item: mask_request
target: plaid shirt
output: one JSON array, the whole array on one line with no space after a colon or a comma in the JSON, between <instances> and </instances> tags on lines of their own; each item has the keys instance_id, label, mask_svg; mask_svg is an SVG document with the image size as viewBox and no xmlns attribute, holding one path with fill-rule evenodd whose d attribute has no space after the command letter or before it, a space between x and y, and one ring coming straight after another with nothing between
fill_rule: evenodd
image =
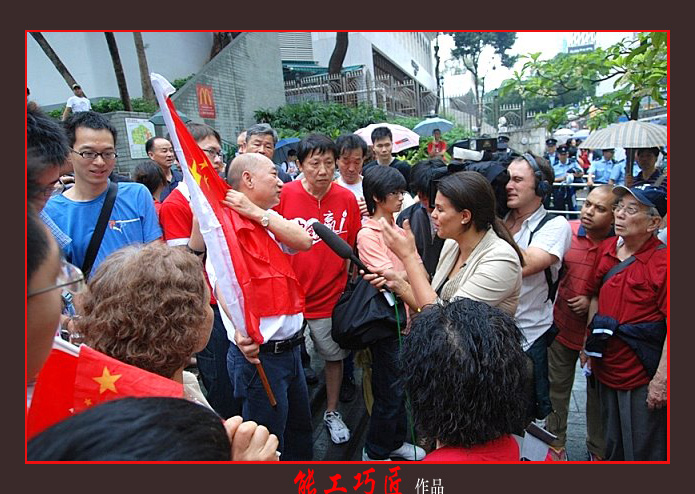
<instances>
[{"instance_id":1,"label":"plaid shirt","mask_svg":"<svg viewBox=\"0 0 695 494\"><path fill-rule=\"evenodd\" d=\"M61 230L44 210L43 210L38 214L44 223L49 229L58 243L59 247L63 250L72 242L71 238Z\"/></svg>"}]
</instances>

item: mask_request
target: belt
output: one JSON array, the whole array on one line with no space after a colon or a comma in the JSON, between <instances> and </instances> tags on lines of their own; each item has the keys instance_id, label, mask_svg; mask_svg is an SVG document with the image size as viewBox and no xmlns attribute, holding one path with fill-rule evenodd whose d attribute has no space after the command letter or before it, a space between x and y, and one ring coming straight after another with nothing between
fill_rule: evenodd
<instances>
[{"instance_id":1,"label":"belt","mask_svg":"<svg viewBox=\"0 0 695 494\"><path fill-rule=\"evenodd\" d=\"M259 351L262 353L271 353L276 354L285 352L300 344L304 341L304 337L302 332L298 331L294 336L288 339L282 340L272 340L259 346Z\"/></svg>"}]
</instances>

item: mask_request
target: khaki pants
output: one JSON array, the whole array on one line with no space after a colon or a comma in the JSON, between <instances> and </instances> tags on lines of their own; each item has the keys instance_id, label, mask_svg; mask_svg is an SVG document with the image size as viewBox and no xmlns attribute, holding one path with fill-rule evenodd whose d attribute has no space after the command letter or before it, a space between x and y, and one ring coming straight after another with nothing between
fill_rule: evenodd
<instances>
[{"instance_id":1,"label":"khaki pants","mask_svg":"<svg viewBox=\"0 0 695 494\"><path fill-rule=\"evenodd\" d=\"M569 407L574 380L576 365L579 355L579 351L568 348L555 339L548 349L548 361L550 388L550 397L553 409L546 421L548 431L558 436L558 441L551 446L557 448L564 447L566 442L567 422ZM597 382L594 377L590 376L587 381L586 389L587 393L586 401L587 445L588 451L601 458L605 458L605 448L604 429L601 417L601 413ZM582 460L573 458L573 460Z\"/></svg>"}]
</instances>

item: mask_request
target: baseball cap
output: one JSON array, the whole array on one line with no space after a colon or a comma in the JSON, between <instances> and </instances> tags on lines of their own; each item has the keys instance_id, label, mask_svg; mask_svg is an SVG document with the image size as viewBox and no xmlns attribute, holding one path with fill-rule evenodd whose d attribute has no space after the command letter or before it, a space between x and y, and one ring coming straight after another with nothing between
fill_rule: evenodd
<instances>
[{"instance_id":1,"label":"baseball cap","mask_svg":"<svg viewBox=\"0 0 695 494\"><path fill-rule=\"evenodd\" d=\"M643 184L641 185L630 188L623 186L617 186L613 188L613 193L619 197L623 197L628 192L634 196L639 202L649 207L655 207L662 218L667 212L667 192L665 188L660 186L656 186L649 184Z\"/></svg>"},{"instance_id":2,"label":"baseball cap","mask_svg":"<svg viewBox=\"0 0 695 494\"><path fill-rule=\"evenodd\" d=\"M81 88L82 87L78 84L76 83L72 85L72 88L73 90L77 88Z\"/></svg>"}]
</instances>

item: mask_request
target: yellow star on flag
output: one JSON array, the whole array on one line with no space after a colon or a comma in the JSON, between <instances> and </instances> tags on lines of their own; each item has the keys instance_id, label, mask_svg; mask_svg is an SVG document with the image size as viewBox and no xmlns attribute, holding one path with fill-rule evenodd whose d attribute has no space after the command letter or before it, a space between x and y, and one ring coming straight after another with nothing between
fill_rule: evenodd
<instances>
[{"instance_id":1,"label":"yellow star on flag","mask_svg":"<svg viewBox=\"0 0 695 494\"><path fill-rule=\"evenodd\" d=\"M190 169L191 169L191 173L194 179L199 186L201 183L201 179L202 177L199 171L199 165L198 163L194 161Z\"/></svg>"},{"instance_id":2,"label":"yellow star on flag","mask_svg":"<svg viewBox=\"0 0 695 494\"><path fill-rule=\"evenodd\" d=\"M87 406L91 406L92 404L92 403L91 399L87 398L85 398L84 403Z\"/></svg>"},{"instance_id":3,"label":"yellow star on flag","mask_svg":"<svg viewBox=\"0 0 695 494\"><path fill-rule=\"evenodd\" d=\"M100 386L99 393L101 394L108 390L109 390L115 393L119 393L118 392L115 386L116 381L121 378L121 375L111 375L106 365L103 370L102 376L98 377L91 378L101 385Z\"/></svg>"}]
</instances>

